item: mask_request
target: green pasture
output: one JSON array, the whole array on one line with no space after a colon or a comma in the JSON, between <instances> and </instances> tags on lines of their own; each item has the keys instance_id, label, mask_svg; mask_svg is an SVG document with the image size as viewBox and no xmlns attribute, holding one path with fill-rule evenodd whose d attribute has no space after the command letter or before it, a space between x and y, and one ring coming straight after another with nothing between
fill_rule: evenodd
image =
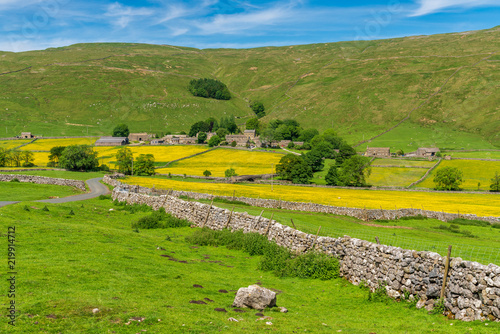
<instances>
[{"instance_id":1,"label":"green pasture","mask_svg":"<svg viewBox=\"0 0 500 334\"><path fill-rule=\"evenodd\" d=\"M453 151L451 152L446 152L443 154L449 155L453 158L461 158L480 159L496 159L500 160L500 151L482 151L462 152Z\"/></svg>"},{"instance_id":2,"label":"green pasture","mask_svg":"<svg viewBox=\"0 0 500 334\"><path fill-rule=\"evenodd\" d=\"M66 197L83 193L81 191L75 188L67 186L49 185L37 184L21 182L0 182L0 201L25 201L47 199L51 197Z\"/></svg>"},{"instance_id":3,"label":"green pasture","mask_svg":"<svg viewBox=\"0 0 500 334\"><path fill-rule=\"evenodd\" d=\"M430 168L435 165L436 161L430 161L422 159L400 159L380 158L376 158L371 164L371 166L380 166L403 167L423 167Z\"/></svg>"},{"instance_id":4,"label":"green pasture","mask_svg":"<svg viewBox=\"0 0 500 334\"><path fill-rule=\"evenodd\" d=\"M32 171L17 171L14 170L10 171L4 171L0 172L0 174L13 174L42 176L46 177L67 179L80 180L84 181L90 179L95 178L102 177L106 174L103 172L77 172L61 170L54 170Z\"/></svg>"},{"instance_id":5,"label":"green pasture","mask_svg":"<svg viewBox=\"0 0 500 334\"><path fill-rule=\"evenodd\" d=\"M221 247L202 247L185 243L185 237L195 231L190 228L133 231L130 224L148 213L131 213L120 210L108 200L95 199L79 203L47 205L48 211L43 211L41 203L24 203L1 208L0 228L6 233L9 226L16 228L16 303L18 314L15 327L8 325L5 316L0 326L0 331L7 333L200 333L237 332L256 333L268 330L283 333L303 332L386 333L424 333L430 330L437 333L462 333L470 331L495 334L499 329L498 323L484 322L468 323L450 320L440 315L428 315L425 310L417 310L402 302L368 302L366 291L350 284L342 279L327 281L293 278L276 278L273 274L257 270L259 258ZM235 312L231 306L236 289L256 283L279 292L277 303L289 309L288 314L265 309L262 313L268 317L262 321L255 310L246 310L242 313ZM7 281L3 279L0 288L7 290ZM194 304L189 301L201 301L206 304ZM23 210L25 204L30 207L30 212ZM228 321L231 316L239 322ZM214 309L223 309L228 312L218 312ZM169 260L168 255L178 261Z\"/></svg>"},{"instance_id":6,"label":"green pasture","mask_svg":"<svg viewBox=\"0 0 500 334\"><path fill-rule=\"evenodd\" d=\"M371 167L371 171L370 175L367 180L367 183L373 186L401 187L407 187L412 183L418 181L426 173L427 169L419 168L395 167Z\"/></svg>"}]
</instances>

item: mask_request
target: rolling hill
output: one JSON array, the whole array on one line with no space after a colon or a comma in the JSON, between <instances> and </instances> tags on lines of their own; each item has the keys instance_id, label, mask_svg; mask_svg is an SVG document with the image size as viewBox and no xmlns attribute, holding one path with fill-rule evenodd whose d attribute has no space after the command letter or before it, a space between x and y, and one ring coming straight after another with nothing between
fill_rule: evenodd
<instances>
[{"instance_id":1,"label":"rolling hill","mask_svg":"<svg viewBox=\"0 0 500 334\"><path fill-rule=\"evenodd\" d=\"M126 122L133 131L179 131L188 129L193 122L215 116L236 115L240 124L253 115L248 101L259 100L265 104L267 115L263 120L268 121L275 118L296 118L305 128L316 127L322 130L332 127L360 149L368 146L387 146L408 151L418 146L438 146L444 148L492 149L500 147L499 131L500 127L500 26L487 30L428 36L417 36L393 39L248 49L198 49L161 45L110 43L82 44L44 50L18 53L0 52L0 137L14 136L25 130L46 136L67 135L107 135L118 122ZM233 97L229 102L191 96L187 89L190 79L203 77L220 79L230 88Z\"/></svg>"}]
</instances>

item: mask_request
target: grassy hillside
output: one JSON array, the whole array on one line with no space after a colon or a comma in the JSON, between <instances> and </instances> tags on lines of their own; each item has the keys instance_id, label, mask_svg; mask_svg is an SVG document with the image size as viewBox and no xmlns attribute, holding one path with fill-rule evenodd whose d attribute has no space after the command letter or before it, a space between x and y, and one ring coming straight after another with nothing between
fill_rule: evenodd
<instances>
[{"instance_id":1,"label":"grassy hillside","mask_svg":"<svg viewBox=\"0 0 500 334\"><path fill-rule=\"evenodd\" d=\"M295 117L305 127L316 127L322 130L332 127L354 144L371 139L403 121L402 127L358 147L383 145L410 150L421 144L441 146L451 149L462 148L500 148L498 133L500 126L498 83L500 79L500 53L500 28L482 31L359 42L349 42L249 49L214 49L202 50L180 47L137 44L79 44L61 48L19 53L0 53L0 83L3 93L0 99L0 123L7 129L0 129L0 136L18 134L22 129L45 135L108 134L118 122L127 122L133 131L186 131L192 122L212 116L219 117L232 114L241 118L238 123L253 115L247 101L262 100L268 110L265 119ZM229 102L194 97L186 90L189 80L202 77L217 78L227 84L234 96Z\"/></svg>"}]
</instances>

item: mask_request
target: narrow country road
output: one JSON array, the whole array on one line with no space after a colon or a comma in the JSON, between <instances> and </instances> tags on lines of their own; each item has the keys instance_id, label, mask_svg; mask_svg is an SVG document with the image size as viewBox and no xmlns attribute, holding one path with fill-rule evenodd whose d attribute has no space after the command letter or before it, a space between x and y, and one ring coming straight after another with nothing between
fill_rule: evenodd
<instances>
[{"instance_id":1,"label":"narrow country road","mask_svg":"<svg viewBox=\"0 0 500 334\"><path fill-rule=\"evenodd\" d=\"M99 182L103 178L94 178L85 181L91 191L89 193L61 198L41 200L34 201L37 202L50 203L54 204L72 202L85 200L97 197L101 195L105 195L109 193L109 189L104 185ZM21 201L0 201L0 207L12 204L18 203Z\"/></svg>"}]
</instances>

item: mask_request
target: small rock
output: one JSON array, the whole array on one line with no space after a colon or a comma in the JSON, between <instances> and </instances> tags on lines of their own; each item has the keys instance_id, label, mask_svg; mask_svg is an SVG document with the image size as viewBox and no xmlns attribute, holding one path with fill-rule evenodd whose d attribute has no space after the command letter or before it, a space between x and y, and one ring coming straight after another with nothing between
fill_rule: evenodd
<instances>
[{"instance_id":1,"label":"small rock","mask_svg":"<svg viewBox=\"0 0 500 334\"><path fill-rule=\"evenodd\" d=\"M261 287L257 285L251 285L247 288L240 288L237 293L233 303L233 307L248 308L246 307L261 310L265 309L267 307L272 307L276 306L276 293L268 289Z\"/></svg>"},{"instance_id":2,"label":"small rock","mask_svg":"<svg viewBox=\"0 0 500 334\"><path fill-rule=\"evenodd\" d=\"M272 325L272 322L266 322L266 325Z\"/></svg>"},{"instance_id":3,"label":"small rock","mask_svg":"<svg viewBox=\"0 0 500 334\"><path fill-rule=\"evenodd\" d=\"M284 307L279 307L281 313L287 313L288 311L288 309Z\"/></svg>"},{"instance_id":4,"label":"small rock","mask_svg":"<svg viewBox=\"0 0 500 334\"><path fill-rule=\"evenodd\" d=\"M100 310L98 308L94 308L92 311L93 314L95 314L99 312Z\"/></svg>"},{"instance_id":5,"label":"small rock","mask_svg":"<svg viewBox=\"0 0 500 334\"><path fill-rule=\"evenodd\" d=\"M228 321L234 322L238 322L238 320L232 317L230 317L229 319L228 317Z\"/></svg>"}]
</instances>

